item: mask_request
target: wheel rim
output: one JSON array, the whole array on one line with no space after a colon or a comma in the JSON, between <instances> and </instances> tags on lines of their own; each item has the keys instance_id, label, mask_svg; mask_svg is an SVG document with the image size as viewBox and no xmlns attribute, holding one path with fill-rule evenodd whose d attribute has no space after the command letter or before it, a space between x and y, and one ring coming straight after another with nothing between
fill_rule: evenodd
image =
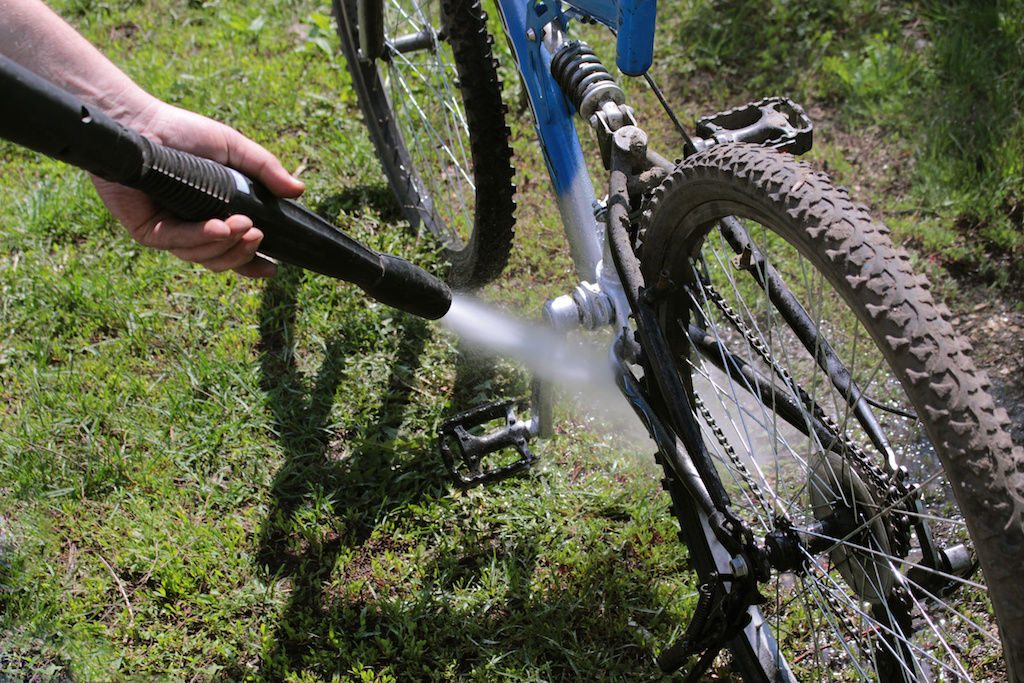
<instances>
[{"instance_id":1,"label":"wheel rim","mask_svg":"<svg viewBox=\"0 0 1024 683\"><path fill-rule=\"evenodd\" d=\"M904 509L908 489L892 496L877 475L884 458L810 353L783 322L750 270L709 219L742 209L721 206L695 214L686 233L695 236L692 262L671 274L685 292L668 309L670 342L685 353L679 367L692 378L703 435L738 511L763 538L795 528L805 540L794 549L801 557L794 567L779 561L762 591L769 601L761 607L765 623L798 679L959 680L993 676L992 666L1001 666L999 640L980 576L962 578L924 567L914 525L916 514ZM890 439L898 464L907 468L909 479L919 485L929 527L944 548L970 547L966 527L954 504L939 463L899 384L868 332L812 263L756 220L742 221L756 246L773 264L835 348L863 393L890 409L872 408ZM876 471L845 471L837 464L846 460L823 446L821 435L810 437L754 400L755 385L723 371L723 349L732 353L794 403L820 407L849 445L871 456ZM840 532L823 533L820 524L845 508L852 518ZM958 586L950 598L939 596L937 575ZM778 367L768 364L754 347L759 343L770 352ZM711 341L702 348L693 341L694 326Z\"/></svg>"},{"instance_id":2,"label":"wheel rim","mask_svg":"<svg viewBox=\"0 0 1024 683\"><path fill-rule=\"evenodd\" d=\"M422 218L448 249L460 251L469 240L475 217L475 185L468 127L456 76L457 71L452 50L444 34L439 2L400 1L385 3L385 57L377 63L383 83L412 163L411 178L420 197Z\"/></svg>"}]
</instances>

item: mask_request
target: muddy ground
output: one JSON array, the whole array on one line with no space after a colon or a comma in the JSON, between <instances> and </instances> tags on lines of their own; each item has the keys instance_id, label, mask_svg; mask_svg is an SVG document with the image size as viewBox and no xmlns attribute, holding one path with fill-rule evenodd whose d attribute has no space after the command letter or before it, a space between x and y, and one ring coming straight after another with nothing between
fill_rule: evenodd
<instances>
[{"instance_id":1,"label":"muddy ground","mask_svg":"<svg viewBox=\"0 0 1024 683\"><path fill-rule=\"evenodd\" d=\"M981 286L968 283L964 286L961 300L950 302L954 315L954 323L961 332L972 341L975 349L975 361L981 367L986 369L993 384L993 391L997 399L1010 414L1013 435L1017 444L1024 444L1024 313L1020 309L1019 300L1007 293L993 292Z\"/></svg>"}]
</instances>

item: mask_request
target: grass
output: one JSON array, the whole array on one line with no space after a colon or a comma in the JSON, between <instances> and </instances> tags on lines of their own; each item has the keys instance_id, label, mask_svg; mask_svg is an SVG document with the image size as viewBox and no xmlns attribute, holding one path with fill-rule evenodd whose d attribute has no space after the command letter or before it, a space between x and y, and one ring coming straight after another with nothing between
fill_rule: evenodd
<instances>
[{"instance_id":1,"label":"grass","mask_svg":"<svg viewBox=\"0 0 1024 683\"><path fill-rule=\"evenodd\" d=\"M472 359L438 328L369 302L351 288L288 268L268 284L211 274L137 246L108 218L84 176L5 144L2 157L0 404L3 564L0 570L0 668L8 677L68 680L203 679L236 680L347 680L631 678L651 672L656 642L667 640L682 621L685 557L652 469L637 459L634 448L582 430L573 414L563 413L559 436L538 448L545 465L533 477L462 495L447 484L433 438L438 423L456 410L525 391L528 378L511 366ZM56 7L157 96L227 121L272 148L290 168L304 167L308 203L375 248L438 265L426 239L403 228L362 128L332 35L324 30L327 7L312 3L76 3ZM530 278L523 257L514 277Z\"/></svg>"},{"instance_id":2,"label":"grass","mask_svg":"<svg viewBox=\"0 0 1024 683\"><path fill-rule=\"evenodd\" d=\"M801 3L789 0L717 0L683 3L684 11L669 14L662 42L670 58L665 72L677 100L696 103L701 115L724 101L734 102L774 93L791 95L815 114L817 150L811 154L823 164L836 159L828 148L838 144L843 155L862 158L854 169L833 164L828 170L844 184L871 183L859 196L884 216L896 233L952 274L967 281L992 283L1014 291L1024 268L1021 196L1024 143L1021 121L1024 63L1024 2L1005 0L980 4L954 0L922 0L905 4L874 1Z\"/></svg>"},{"instance_id":3,"label":"grass","mask_svg":"<svg viewBox=\"0 0 1024 683\"><path fill-rule=\"evenodd\" d=\"M456 411L527 391L528 376L513 366L474 357L436 327L369 302L354 289L288 268L268 284L211 274L136 246L107 215L82 174L0 143L0 607L0 677L64 680L500 680L649 679L654 655L684 624L693 587L647 444L603 433L569 405L559 408L557 436L536 446L544 463L529 476L468 494L449 487L433 442L437 424ZM1006 122L1020 92L1013 81L1019 12L998 5L1007 40L979 49L977 69L1000 77L976 82L1000 106L976 111L990 126L984 171L1001 182L999 197L962 189L963 158L947 153L950 126L914 136L923 115L958 120L951 94L975 77L944 75L941 64L958 65L959 6L932 2L924 14L877 3L681 2L661 34L672 91L688 116L723 108L754 92L791 90L837 112L836 129L901 134L915 182L901 198L869 197L897 213L914 205L899 230L931 253L981 273L981 257L1002 244L1013 259L1022 239L1013 230L1014 154L1021 130ZM156 96L226 121L269 147L309 185L304 201L370 245L440 269L428 239L403 227L364 133L324 6L315 2L62 0L53 5ZM516 252L505 280L485 293L527 312L572 285L567 257L550 242L557 235L541 162L532 152L524 110L513 125L521 206ZM840 138L826 138L816 162L855 174ZM928 98L949 107L913 113Z\"/></svg>"}]
</instances>

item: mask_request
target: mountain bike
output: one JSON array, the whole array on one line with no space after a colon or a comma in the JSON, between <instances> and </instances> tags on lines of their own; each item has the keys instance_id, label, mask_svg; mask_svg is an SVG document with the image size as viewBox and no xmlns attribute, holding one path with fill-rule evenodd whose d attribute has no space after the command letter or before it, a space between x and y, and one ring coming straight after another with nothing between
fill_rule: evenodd
<instances>
[{"instance_id":1,"label":"mountain bike","mask_svg":"<svg viewBox=\"0 0 1024 683\"><path fill-rule=\"evenodd\" d=\"M611 328L616 334L609 356L619 389L650 433L696 577L698 599L682 638L666 645L658 660L661 669L697 679L725 648L746 681L872 679L902 681L1024 677L1024 592L1013 576L1024 554L1024 456L1006 435L1007 418L987 394L987 382L924 279L912 271L908 254L843 190L794 156L810 148L813 129L802 108L787 99L771 98L699 119L692 132L681 125L650 73L656 15L654 0L497 0L496 8L527 97L579 282L545 306L545 317L558 330ZM496 278L506 264L514 230L511 151L492 39L480 0L333 0L341 42L369 133L407 220L436 234L450 262L452 285L470 289ZM438 433L443 452L457 483L468 487L512 475L534 462L527 441L550 428L550 396L537 390L530 419L519 419L505 402L453 417ZM655 152L622 88L589 45L568 36L576 23L603 24L614 33L616 67L626 77L644 77L682 140L683 160L673 163ZM592 131L609 183L596 192L574 123L578 114ZM496 451L517 451L515 461L489 466ZM476 428L497 418L505 427L483 434Z\"/></svg>"}]
</instances>

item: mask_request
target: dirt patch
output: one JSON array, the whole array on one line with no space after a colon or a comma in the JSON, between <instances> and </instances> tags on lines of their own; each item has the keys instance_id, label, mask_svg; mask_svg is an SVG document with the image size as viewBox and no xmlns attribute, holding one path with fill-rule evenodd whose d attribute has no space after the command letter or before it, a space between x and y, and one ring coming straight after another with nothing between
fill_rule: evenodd
<instances>
[{"instance_id":1,"label":"dirt patch","mask_svg":"<svg viewBox=\"0 0 1024 683\"><path fill-rule=\"evenodd\" d=\"M835 184L845 186L856 201L867 203L871 212L879 219L885 220L884 207L877 204L891 204L907 194L913 165L910 149L876 128L860 128L850 131L832 123L841 119L838 112L827 104L813 103L806 110L814 125L815 143L819 149L833 148L836 161L829 161L830 154L825 153L824 158L811 162L827 173Z\"/></svg>"},{"instance_id":2,"label":"dirt patch","mask_svg":"<svg viewBox=\"0 0 1024 683\"><path fill-rule=\"evenodd\" d=\"M109 36L112 42L130 42L140 33L141 29L136 23L129 21L117 23L110 31Z\"/></svg>"},{"instance_id":3,"label":"dirt patch","mask_svg":"<svg viewBox=\"0 0 1024 683\"><path fill-rule=\"evenodd\" d=\"M410 542L396 539L386 534L372 537L364 543L354 557L342 567L337 584L342 589L330 588L326 591L329 597L327 604L367 604L378 600L383 597L392 597L401 590L401 578L395 568L389 568L386 562L380 558L388 552L398 555L404 554L413 546ZM351 591L352 586L356 587L356 593ZM375 565L375 559L380 563Z\"/></svg>"},{"instance_id":4,"label":"dirt patch","mask_svg":"<svg viewBox=\"0 0 1024 683\"><path fill-rule=\"evenodd\" d=\"M995 294L989 289L964 287L962 297L954 306L953 326L971 341L975 349L974 358L978 366L986 370L992 383L992 392L999 404L1006 408L1010 415L1014 440L1018 443L1024 443L1024 313L1014 299L1007 295Z\"/></svg>"}]
</instances>

